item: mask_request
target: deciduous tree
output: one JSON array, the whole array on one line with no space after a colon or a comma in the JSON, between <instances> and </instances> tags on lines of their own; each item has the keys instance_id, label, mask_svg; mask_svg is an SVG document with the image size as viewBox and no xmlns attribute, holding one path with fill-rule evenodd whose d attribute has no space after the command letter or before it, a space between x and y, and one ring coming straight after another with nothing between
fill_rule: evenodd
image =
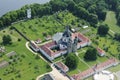
<instances>
[{"instance_id":1,"label":"deciduous tree","mask_svg":"<svg viewBox=\"0 0 120 80\"><path fill-rule=\"evenodd\" d=\"M93 61L97 59L97 50L95 48L91 47L87 50L87 51L84 56L84 59L88 61Z\"/></svg>"},{"instance_id":2,"label":"deciduous tree","mask_svg":"<svg viewBox=\"0 0 120 80\"><path fill-rule=\"evenodd\" d=\"M101 35L106 35L108 33L109 29L108 25L104 24L106 25L100 25L98 28L98 34Z\"/></svg>"},{"instance_id":3,"label":"deciduous tree","mask_svg":"<svg viewBox=\"0 0 120 80\"><path fill-rule=\"evenodd\" d=\"M6 45L7 44L11 44L12 42L11 36L9 35L4 35L2 39L3 40L3 44Z\"/></svg>"},{"instance_id":4,"label":"deciduous tree","mask_svg":"<svg viewBox=\"0 0 120 80\"><path fill-rule=\"evenodd\" d=\"M76 58L75 54L71 53L72 54L68 54L67 58L66 56L65 64L71 69L75 69L77 67L78 61L77 56Z\"/></svg>"}]
</instances>

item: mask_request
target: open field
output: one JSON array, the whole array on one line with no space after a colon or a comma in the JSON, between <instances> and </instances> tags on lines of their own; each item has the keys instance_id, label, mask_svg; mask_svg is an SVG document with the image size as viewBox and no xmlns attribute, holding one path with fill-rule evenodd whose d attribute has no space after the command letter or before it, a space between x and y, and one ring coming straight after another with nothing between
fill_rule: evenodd
<instances>
[{"instance_id":1,"label":"open field","mask_svg":"<svg viewBox=\"0 0 120 80\"><path fill-rule=\"evenodd\" d=\"M115 12L111 11L108 11L107 14L106 19L104 23L108 24L108 25L112 31L116 33L116 32L119 33L120 31L120 26L117 25L117 22Z\"/></svg>"},{"instance_id":2,"label":"open field","mask_svg":"<svg viewBox=\"0 0 120 80\"><path fill-rule=\"evenodd\" d=\"M0 57L0 60L5 60L9 62L9 61L13 59L14 61L9 64L10 65L4 68L0 69L0 78L4 80L35 80L38 75L51 71L51 69L46 62L45 63L42 59L38 58L40 59L36 59L36 55L34 55L28 50L27 49L25 46L26 40L23 39L18 33L13 30L9 30L9 28L8 28L6 29L5 29L1 31L0 30L0 35L1 35L0 38L0 42L2 42L2 40L1 39L3 35L5 35L9 34L12 38L13 43L11 44L13 45L7 45L5 46L6 50L6 51L2 57ZM18 55L12 58L12 59L7 57L6 54L12 51L15 51L17 54ZM22 39L20 40L22 41L18 41L18 38Z\"/></svg>"}]
</instances>

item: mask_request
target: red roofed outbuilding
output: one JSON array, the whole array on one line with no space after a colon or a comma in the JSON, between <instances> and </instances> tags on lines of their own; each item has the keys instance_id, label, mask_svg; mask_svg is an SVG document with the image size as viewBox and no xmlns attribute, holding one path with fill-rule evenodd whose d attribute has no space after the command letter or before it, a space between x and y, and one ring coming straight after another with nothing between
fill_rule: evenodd
<instances>
[{"instance_id":1,"label":"red roofed outbuilding","mask_svg":"<svg viewBox=\"0 0 120 80\"><path fill-rule=\"evenodd\" d=\"M69 70L69 69L65 64L61 62L57 62L55 65L55 66L64 72L70 71Z\"/></svg>"},{"instance_id":2,"label":"red roofed outbuilding","mask_svg":"<svg viewBox=\"0 0 120 80\"><path fill-rule=\"evenodd\" d=\"M100 56L104 56L105 55L105 51L98 47L97 48L98 53Z\"/></svg>"}]
</instances>

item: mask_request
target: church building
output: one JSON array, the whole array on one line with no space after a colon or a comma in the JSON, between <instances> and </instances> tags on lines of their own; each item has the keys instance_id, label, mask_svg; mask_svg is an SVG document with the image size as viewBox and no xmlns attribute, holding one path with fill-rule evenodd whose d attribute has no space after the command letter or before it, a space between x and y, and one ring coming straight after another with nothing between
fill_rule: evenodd
<instances>
[{"instance_id":1,"label":"church building","mask_svg":"<svg viewBox=\"0 0 120 80\"><path fill-rule=\"evenodd\" d=\"M62 33L56 33L52 38L52 42L47 43L41 46L39 46L39 51L51 61L56 58L62 55L67 54L74 52L78 51L76 50L86 46L90 45L91 43L90 39L89 39L82 34L78 32L72 32L70 28L68 27L66 27L66 30ZM31 48L33 48L32 46Z\"/></svg>"}]
</instances>

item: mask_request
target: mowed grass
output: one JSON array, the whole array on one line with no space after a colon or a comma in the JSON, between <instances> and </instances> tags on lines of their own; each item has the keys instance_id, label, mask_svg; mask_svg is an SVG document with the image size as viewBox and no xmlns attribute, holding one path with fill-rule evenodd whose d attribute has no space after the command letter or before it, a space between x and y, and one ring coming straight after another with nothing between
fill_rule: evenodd
<instances>
[{"instance_id":1,"label":"mowed grass","mask_svg":"<svg viewBox=\"0 0 120 80\"><path fill-rule=\"evenodd\" d=\"M4 60L8 61L10 60L6 55L9 52L14 51L18 54L16 55L19 56L20 60L18 60L15 62L12 63L15 65L10 64L10 65L4 68L0 69L0 78L3 80L33 80L33 79L35 80L37 76L39 76L41 74L51 71L51 70L50 66L48 69L48 64L41 59L42 58L37 59L35 58L36 56L27 49L25 45L26 41L26 40L21 37L16 31L12 30L11 31L8 27L7 29L5 29L1 31L0 32L0 42L2 42L1 38L2 38L3 35L5 35L9 34L12 38L12 43L13 41L12 45L7 45L5 46L6 50L5 55L2 55L4 56L0 57L0 60ZM12 68L16 69L12 72L10 72ZM4 75L4 73L7 73L5 72L9 72L8 74ZM22 39L20 40L22 41L18 41L18 38ZM20 77L16 77L19 75L20 75ZM25 57L20 57L23 56Z\"/></svg>"},{"instance_id":2,"label":"mowed grass","mask_svg":"<svg viewBox=\"0 0 120 80\"><path fill-rule=\"evenodd\" d=\"M116 33L120 33L120 26L117 25L116 15L115 12L111 11L108 11L106 17L105 22L104 23L108 24L108 25L112 31L114 31Z\"/></svg>"},{"instance_id":3,"label":"mowed grass","mask_svg":"<svg viewBox=\"0 0 120 80\"><path fill-rule=\"evenodd\" d=\"M87 64L91 67L92 67L96 64L99 64L106 61L107 60L109 60L105 57L99 57L101 56L97 55L97 60L93 61L86 61L84 60L84 56L87 50L85 50L85 52L80 53L82 52L78 52L79 54L79 58L80 58ZM84 48L83 49L84 51ZM86 64L86 66L87 66L87 65Z\"/></svg>"},{"instance_id":4,"label":"mowed grass","mask_svg":"<svg viewBox=\"0 0 120 80\"><path fill-rule=\"evenodd\" d=\"M72 70L70 70L67 74L71 76L74 76L72 75L77 74L86 70L90 67L86 66L86 64L85 64L81 61L79 59L78 64L78 65L76 69Z\"/></svg>"},{"instance_id":5,"label":"mowed grass","mask_svg":"<svg viewBox=\"0 0 120 80\"><path fill-rule=\"evenodd\" d=\"M74 75L74 74L77 74L86 70L90 68L91 68L97 64L99 64L102 63L108 60L108 58L104 57L97 56L97 60L96 61L86 61L84 60L84 56L87 49L88 47L85 47L85 48L80 49L77 51L78 52L78 60L79 60L79 62L77 68L68 72L69 75ZM81 60L83 60L82 62ZM83 61L84 61L84 62Z\"/></svg>"}]
</instances>

